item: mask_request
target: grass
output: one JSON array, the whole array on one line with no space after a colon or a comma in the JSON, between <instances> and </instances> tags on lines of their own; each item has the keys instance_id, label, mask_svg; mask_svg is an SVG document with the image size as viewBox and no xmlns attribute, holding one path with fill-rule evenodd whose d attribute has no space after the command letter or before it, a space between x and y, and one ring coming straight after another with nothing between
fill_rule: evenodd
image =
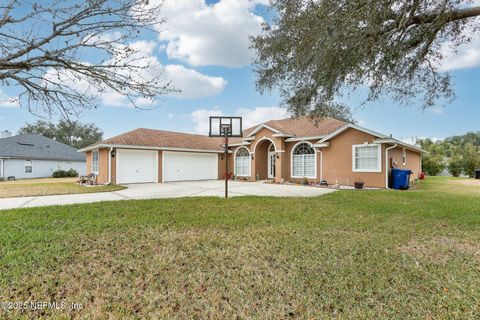
<instances>
[{"instance_id":1,"label":"grass","mask_svg":"<svg viewBox=\"0 0 480 320\"><path fill-rule=\"evenodd\" d=\"M18 209L0 212L0 301L37 301L75 303L83 305L80 310L0 310L0 319L38 318L123 319L233 319L476 319L480 313L480 186L467 186L447 178L429 178L419 187L410 191L341 191L315 198L238 197L226 200L218 198L194 198L111 202L55 207Z\"/></svg>"},{"instance_id":2,"label":"grass","mask_svg":"<svg viewBox=\"0 0 480 320\"><path fill-rule=\"evenodd\" d=\"M16 197L35 196L49 195L70 194L104 192L124 189L124 186L111 185L107 186L97 186L93 187L81 186L75 182L79 179L77 178L41 178L37 179L29 179L10 181L4 181L0 182L0 198Z\"/></svg>"}]
</instances>

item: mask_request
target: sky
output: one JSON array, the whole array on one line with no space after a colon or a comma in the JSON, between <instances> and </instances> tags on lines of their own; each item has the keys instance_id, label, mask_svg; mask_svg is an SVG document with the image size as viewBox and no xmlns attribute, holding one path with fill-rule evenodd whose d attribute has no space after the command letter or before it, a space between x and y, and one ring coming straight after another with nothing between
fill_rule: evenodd
<instances>
[{"instance_id":1,"label":"sky","mask_svg":"<svg viewBox=\"0 0 480 320\"><path fill-rule=\"evenodd\" d=\"M195 133L208 133L208 115L228 115L243 116L245 127L288 116L280 106L281 99L276 91L262 95L255 89L255 75L251 64L253 53L249 47L249 36L259 34L262 22L271 20L272 14L266 6L268 0L222 0L216 1L194 0L167 0L163 12L168 22L158 27L155 33L137 41L133 44L160 67L165 75L181 92L162 97L151 110L139 110L132 108L123 98L107 93L100 98L101 106L97 109L83 113L79 120L95 124L104 131L104 138L113 136L139 127ZM354 113L354 118L361 126L402 139L431 137L437 139L479 130L480 108L480 35L473 35L472 41L453 52L446 46L444 50L446 59L440 68L452 74L456 99L446 106L437 106L423 111L420 105L400 106L387 98L359 107L361 99L353 96L346 101ZM17 92L15 87L0 87L0 130L8 130L14 133L27 122L31 123L39 119L29 113L12 100Z\"/></svg>"}]
</instances>

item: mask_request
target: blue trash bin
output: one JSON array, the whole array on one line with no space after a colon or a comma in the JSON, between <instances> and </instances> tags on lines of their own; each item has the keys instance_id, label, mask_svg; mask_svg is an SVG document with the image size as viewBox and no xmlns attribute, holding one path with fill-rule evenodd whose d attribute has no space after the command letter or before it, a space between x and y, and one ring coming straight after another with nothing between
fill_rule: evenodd
<instances>
[{"instance_id":1,"label":"blue trash bin","mask_svg":"<svg viewBox=\"0 0 480 320\"><path fill-rule=\"evenodd\" d=\"M393 168L391 172L392 180L392 185L393 189L400 190L405 190L409 188L409 184L410 176L413 172L410 170L406 170L395 168Z\"/></svg>"}]
</instances>

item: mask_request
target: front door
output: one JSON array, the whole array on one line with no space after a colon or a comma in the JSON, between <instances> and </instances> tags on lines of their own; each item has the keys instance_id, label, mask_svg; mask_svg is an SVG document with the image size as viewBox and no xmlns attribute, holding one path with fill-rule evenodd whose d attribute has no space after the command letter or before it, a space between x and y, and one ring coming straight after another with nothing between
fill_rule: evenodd
<instances>
[{"instance_id":1,"label":"front door","mask_svg":"<svg viewBox=\"0 0 480 320\"><path fill-rule=\"evenodd\" d=\"M276 154L274 153L270 153L269 151L268 158L268 178L271 179L275 178L275 168Z\"/></svg>"}]
</instances>

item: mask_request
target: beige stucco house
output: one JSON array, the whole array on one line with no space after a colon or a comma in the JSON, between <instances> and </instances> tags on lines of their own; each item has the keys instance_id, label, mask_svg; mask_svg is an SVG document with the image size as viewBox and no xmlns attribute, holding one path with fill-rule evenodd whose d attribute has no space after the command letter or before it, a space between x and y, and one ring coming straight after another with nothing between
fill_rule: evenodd
<instances>
[{"instance_id":1,"label":"beige stucco house","mask_svg":"<svg viewBox=\"0 0 480 320\"><path fill-rule=\"evenodd\" d=\"M352 185L356 181L363 181L367 187L388 188L389 174L392 167L408 169L413 171L411 179L416 178L421 169L422 150L383 134L352 124L327 117L318 123L308 118L288 119L272 120L244 130L242 138L230 139L229 152L225 160L222 139L193 134L140 128L114 137L80 150L86 153L87 163L87 172L96 172L98 184L158 183L170 181L221 179L225 177L225 161L228 161L229 171L236 179L252 181L263 180L272 180L278 183L285 182L302 182L306 179L313 183L324 180L331 184Z\"/></svg>"}]
</instances>

